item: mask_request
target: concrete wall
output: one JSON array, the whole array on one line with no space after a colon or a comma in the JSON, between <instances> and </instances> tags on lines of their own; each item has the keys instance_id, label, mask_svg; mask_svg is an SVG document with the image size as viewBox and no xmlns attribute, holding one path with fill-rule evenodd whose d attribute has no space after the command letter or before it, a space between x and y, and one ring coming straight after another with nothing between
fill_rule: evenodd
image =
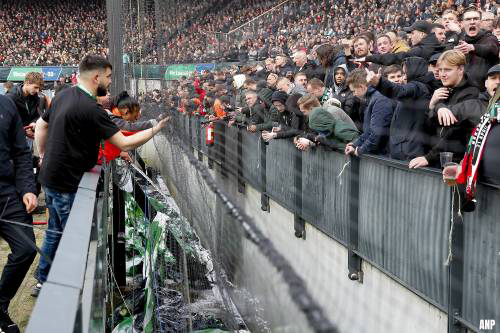
<instances>
[{"instance_id":1,"label":"concrete wall","mask_svg":"<svg viewBox=\"0 0 500 333\"><path fill-rule=\"evenodd\" d=\"M347 259L347 249L342 245L310 225L306 223L306 240L294 237L293 226L293 215L274 201L270 200L270 212L263 212L260 208L260 193L247 184L244 194L237 193L235 178L222 178L217 171L213 173L219 185L223 187L233 200L251 216L264 234L273 241L275 246L288 260L305 281L311 294L322 307L330 320L343 332L395 332L400 333L447 332L447 315L398 283L367 262L363 262L363 283L348 280ZM241 237L241 245L238 249L239 269L235 277L235 284L254 298L255 309L248 309L253 302L234 300L245 317L261 317L250 324L257 331L288 332L308 332L307 324L303 315L291 301L286 286L276 271L260 253L256 246ZM187 160L175 157L181 152L162 139L155 139L157 147L161 140L162 162L158 158L158 148L146 146L141 153L147 161L161 170L174 196L183 203L179 205L186 215L196 218L188 207L202 202L205 208L193 208L199 212L211 206L212 212L205 211L206 216L214 216L213 221L205 221L218 225L215 229L221 228L225 220L218 201L207 197L207 186L193 179L198 179L196 170L190 166ZM186 182L190 186L177 186L174 180L181 173L190 179ZM164 162L169 156L176 159L176 163ZM191 198L188 204L184 198ZM216 243L225 239L215 239ZM259 325L260 319L266 322ZM211 249L214 244L207 244Z\"/></svg>"}]
</instances>

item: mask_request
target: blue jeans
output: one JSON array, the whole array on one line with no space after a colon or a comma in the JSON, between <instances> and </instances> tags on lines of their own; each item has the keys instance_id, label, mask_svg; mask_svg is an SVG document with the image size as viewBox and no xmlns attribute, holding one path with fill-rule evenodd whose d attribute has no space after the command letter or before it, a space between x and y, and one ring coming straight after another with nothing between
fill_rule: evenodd
<instances>
[{"instance_id":1,"label":"blue jeans","mask_svg":"<svg viewBox=\"0 0 500 333\"><path fill-rule=\"evenodd\" d=\"M60 192L44 186L46 205L49 211L48 230L45 234L44 242L41 251L52 260L54 259L57 248L62 235L50 231L56 231L63 232L66 223L70 213L76 193L77 192ZM50 268L49 262L41 255L38 268L37 278L39 282L44 283L47 279Z\"/></svg>"}]
</instances>

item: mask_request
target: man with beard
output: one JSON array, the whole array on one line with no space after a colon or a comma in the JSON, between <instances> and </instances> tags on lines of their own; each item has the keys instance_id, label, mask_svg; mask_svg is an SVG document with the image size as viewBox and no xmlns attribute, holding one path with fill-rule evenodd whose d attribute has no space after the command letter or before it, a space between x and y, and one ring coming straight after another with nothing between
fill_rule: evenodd
<instances>
[{"instance_id":1,"label":"man with beard","mask_svg":"<svg viewBox=\"0 0 500 333\"><path fill-rule=\"evenodd\" d=\"M481 21L481 12L474 8L468 8L464 13L462 19L462 23L464 34L459 43L454 49L460 51L466 56L467 64L465 69L469 76L472 83L484 90L484 83L488 69L498 62L499 49L497 43L497 38L491 32L480 29Z\"/></svg>"},{"instance_id":2,"label":"man with beard","mask_svg":"<svg viewBox=\"0 0 500 333\"><path fill-rule=\"evenodd\" d=\"M39 154L42 162L39 180L44 189L47 206L49 210L48 230L53 232L46 232L42 249L43 253L50 259L54 258L61 235L67 220L81 179L84 173L94 167L97 162L99 149L101 142L108 140L122 151L127 151L134 149L148 141L166 125L167 118L163 119L155 126L149 130L142 131L130 136L124 136L119 129L111 120L104 109L97 102L96 96L105 96L111 83L112 66L104 57L93 55L87 55L82 61L79 66L80 77L78 86L66 89L55 97L48 111L37 121L35 135ZM49 263L43 255L40 259L37 275L38 283L31 294L36 297L47 278L50 268Z\"/></svg>"}]
</instances>

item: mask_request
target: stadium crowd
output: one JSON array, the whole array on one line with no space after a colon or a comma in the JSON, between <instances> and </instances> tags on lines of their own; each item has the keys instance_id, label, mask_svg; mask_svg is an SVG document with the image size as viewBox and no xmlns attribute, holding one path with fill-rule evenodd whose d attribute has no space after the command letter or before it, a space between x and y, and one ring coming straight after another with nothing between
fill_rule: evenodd
<instances>
[{"instance_id":1,"label":"stadium crowd","mask_svg":"<svg viewBox=\"0 0 500 333\"><path fill-rule=\"evenodd\" d=\"M204 117L206 123L221 122L257 133L266 142L282 139L292 140L297 149L304 152L319 147L340 151L347 155L380 155L408 163L408 168L441 167L443 153L452 153L448 182L466 183L466 209L472 209L476 180L500 186L500 129L497 103L500 96L499 27L496 2L447 1L421 0L412 3L401 1L291 1L238 31L235 36L212 37L218 32L227 32L274 6L276 2L260 0L231 2L223 0L194 2L177 1L175 10L164 15L159 39L149 6L145 18L130 10L131 21L142 18L145 35L136 34L132 25L125 29L127 61L146 63L206 61L235 61L239 63L211 71L196 72L173 83L170 88L138 95L138 102L125 92L113 98L104 97L111 82L112 65L102 56L107 53L104 43L106 34L103 2L97 0L66 2L61 0L36 2L5 0L0 3L0 30L8 32L1 35L0 63L4 65L79 64L79 85L71 87L62 81L52 104L38 95L44 83L42 73L28 73L24 83L9 88L8 97L0 97L0 110L9 121L0 123L3 143L22 157L12 159L5 150L1 150L0 201L8 203L17 186L23 185L22 200L29 214L35 209L37 191L32 167L41 167L40 179L49 202L50 221L62 231L70 208L60 213L61 207L71 207L79 181L84 172L95 164L102 139L114 145L113 158L148 141L166 125L165 109L178 115ZM16 249L13 240L10 245L17 254L9 258L12 267L3 276L0 286L0 329L15 326L5 312L36 253L25 245ZM41 289L51 264L41 259L35 296ZM59 236L51 235L45 239L43 251L53 259ZM30 219L18 205L7 212L15 218ZM32 162L32 147L35 137L42 162ZM15 141L7 136L9 125L16 129ZM126 137L121 131L140 132ZM141 107L145 121L138 122ZM14 167L25 170L23 174L14 172ZM83 53L91 54L79 61Z\"/></svg>"},{"instance_id":2,"label":"stadium crowd","mask_svg":"<svg viewBox=\"0 0 500 333\"><path fill-rule=\"evenodd\" d=\"M81 54L91 53L96 54L106 54L107 50L104 42L107 38L106 27L106 15L104 2L97 0L82 1L84 0L69 1L57 0L51 1L2 0L0 4L0 57L0 66L66 65L77 66L81 58Z\"/></svg>"},{"instance_id":3,"label":"stadium crowd","mask_svg":"<svg viewBox=\"0 0 500 333\"><path fill-rule=\"evenodd\" d=\"M286 138L293 140L298 149L305 151L320 145L357 155L368 154L382 155L407 162L410 168L441 167L441 153L452 152L454 162L461 162L465 153L479 147L485 148L480 169L481 179L488 183L500 185L499 159L500 127L492 126L488 140L470 140L471 134L477 126L496 122L497 110L488 106L495 97L500 79L498 38L492 33L497 31L496 13L470 6L457 13L456 6L449 6L436 19L418 20L408 25L400 32L391 30L351 31L360 33L351 38L343 38L334 44L318 38L313 44L298 43L286 52L282 50L275 56L267 56L264 61L246 62L211 72L195 73L174 83L174 87L162 92L158 90L149 96L139 96L147 111L159 110L166 105L184 114L196 114L207 117L209 121L226 121L229 126L239 125L251 132L260 132L264 141ZM470 161L455 171L465 177L474 177ZM487 9L496 11L494 4L490 4ZM492 117L482 117L490 112Z\"/></svg>"}]
</instances>

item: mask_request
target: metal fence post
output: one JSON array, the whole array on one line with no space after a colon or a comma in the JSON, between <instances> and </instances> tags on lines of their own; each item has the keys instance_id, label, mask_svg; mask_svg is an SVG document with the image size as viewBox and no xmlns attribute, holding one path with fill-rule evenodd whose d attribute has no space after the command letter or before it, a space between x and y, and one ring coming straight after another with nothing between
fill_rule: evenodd
<instances>
[{"instance_id":1,"label":"metal fence post","mask_svg":"<svg viewBox=\"0 0 500 333\"><path fill-rule=\"evenodd\" d=\"M297 149L294 149L294 165L295 173L294 177L295 197L295 206L297 207L297 211L294 214L294 228L296 238L301 238L305 240L306 236L305 227L305 221L302 217L302 162L303 153Z\"/></svg>"},{"instance_id":2,"label":"metal fence post","mask_svg":"<svg viewBox=\"0 0 500 333\"><path fill-rule=\"evenodd\" d=\"M244 193L245 187L245 183L243 177L243 151L242 140L243 142L242 128L238 128L237 139L237 165L238 169L237 173L238 181L238 192L240 193Z\"/></svg>"},{"instance_id":3,"label":"metal fence post","mask_svg":"<svg viewBox=\"0 0 500 333\"><path fill-rule=\"evenodd\" d=\"M196 119L196 135L197 139L198 155L198 160L201 161L203 160L202 147L202 141L201 136L202 138L201 121L201 117L197 116Z\"/></svg>"},{"instance_id":4,"label":"metal fence post","mask_svg":"<svg viewBox=\"0 0 500 333\"><path fill-rule=\"evenodd\" d=\"M451 333L465 332L466 331L458 319L462 314L463 291L464 261L464 233L463 214L459 211L460 203L460 197L457 192L453 191L452 194L453 209L452 213L452 220L449 227L453 229L451 244L451 251L452 255L449 266L449 291L448 314L448 332Z\"/></svg>"},{"instance_id":5,"label":"metal fence post","mask_svg":"<svg viewBox=\"0 0 500 333\"><path fill-rule=\"evenodd\" d=\"M113 181L113 205L112 242L111 257L113 269L118 286L126 286L126 273L125 242L125 208L124 193ZM112 163L113 167L112 172L115 172L116 165L114 160Z\"/></svg>"},{"instance_id":6,"label":"metal fence post","mask_svg":"<svg viewBox=\"0 0 500 333\"><path fill-rule=\"evenodd\" d=\"M258 136L259 143L260 165L260 170L261 182L262 186L261 193L261 210L269 212L270 211L269 198L267 191L266 159L267 145L264 141L261 136Z\"/></svg>"},{"instance_id":7,"label":"metal fence post","mask_svg":"<svg viewBox=\"0 0 500 333\"><path fill-rule=\"evenodd\" d=\"M358 249L359 235L359 201L360 197L359 192L360 166L360 159L357 157L350 157L351 165L350 182L349 205L349 213L350 219L349 219L348 242L348 275L349 279L361 282L363 276L361 266L361 258L354 252Z\"/></svg>"},{"instance_id":8,"label":"metal fence post","mask_svg":"<svg viewBox=\"0 0 500 333\"><path fill-rule=\"evenodd\" d=\"M226 125L220 122L215 125L219 128L220 132L220 137L215 140L219 139L219 150L221 169L221 175L225 177L227 177L226 155Z\"/></svg>"}]
</instances>

